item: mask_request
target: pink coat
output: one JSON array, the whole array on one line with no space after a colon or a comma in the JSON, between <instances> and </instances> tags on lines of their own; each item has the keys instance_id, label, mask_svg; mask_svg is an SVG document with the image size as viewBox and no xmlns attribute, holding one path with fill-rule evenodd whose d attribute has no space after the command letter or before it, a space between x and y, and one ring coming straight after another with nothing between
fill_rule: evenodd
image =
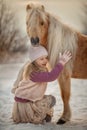
<instances>
[{"instance_id":1,"label":"pink coat","mask_svg":"<svg viewBox=\"0 0 87 130\"><path fill-rule=\"evenodd\" d=\"M14 91L14 89L13 87L12 93L14 93L16 97L22 98L23 99L27 99L35 102L36 101L42 99L45 93L47 86L47 82L34 82L29 79L27 80L23 80L19 82L18 86Z\"/></svg>"}]
</instances>

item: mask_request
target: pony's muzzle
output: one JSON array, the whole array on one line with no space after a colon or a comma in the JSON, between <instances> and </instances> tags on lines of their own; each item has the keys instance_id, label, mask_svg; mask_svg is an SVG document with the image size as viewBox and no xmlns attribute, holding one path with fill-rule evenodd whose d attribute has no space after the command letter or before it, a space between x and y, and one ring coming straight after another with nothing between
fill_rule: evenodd
<instances>
[{"instance_id":1,"label":"pony's muzzle","mask_svg":"<svg viewBox=\"0 0 87 130\"><path fill-rule=\"evenodd\" d=\"M39 38L37 37L33 38L32 36L31 39L30 38L31 42L31 43L34 47L35 46L39 45Z\"/></svg>"}]
</instances>

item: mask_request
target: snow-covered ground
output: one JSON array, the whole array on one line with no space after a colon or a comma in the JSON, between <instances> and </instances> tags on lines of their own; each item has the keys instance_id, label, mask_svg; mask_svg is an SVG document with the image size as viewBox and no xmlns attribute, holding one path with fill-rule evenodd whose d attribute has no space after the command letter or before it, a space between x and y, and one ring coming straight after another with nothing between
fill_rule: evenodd
<instances>
[{"instance_id":1,"label":"snow-covered ground","mask_svg":"<svg viewBox=\"0 0 87 130\"><path fill-rule=\"evenodd\" d=\"M14 123L11 118L11 114L13 103L13 96L11 93L11 91L12 85L15 80L18 73L18 72L23 64L2 64L4 65L0 65L0 130L26 130L24 129L29 130L69 130L67 129L74 130L87 130L87 80L80 80L72 79L71 96L70 105L71 103L72 112L72 116L71 121L66 123L67 124L61 125L56 125L56 121L58 120L61 115L62 111L62 102L60 94L60 90L57 81L52 82L48 84L48 87L46 93L49 93L54 95L55 97L56 95L57 102L55 107L53 119L51 123L47 123L44 125L36 125L28 123L24 124L14 124Z\"/></svg>"}]
</instances>

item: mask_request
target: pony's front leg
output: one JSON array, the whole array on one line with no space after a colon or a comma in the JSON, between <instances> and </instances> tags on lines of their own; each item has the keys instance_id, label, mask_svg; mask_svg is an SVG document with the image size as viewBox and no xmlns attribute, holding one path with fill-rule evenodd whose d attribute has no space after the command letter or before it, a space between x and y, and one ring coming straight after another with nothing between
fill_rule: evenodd
<instances>
[{"instance_id":1,"label":"pony's front leg","mask_svg":"<svg viewBox=\"0 0 87 130\"><path fill-rule=\"evenodd\" d=\"M70 74L66 71L63 71L60 76L58 80L59 82L61 92L61 96L63 101L63 105L64 109L63 107L63 113L61 117L58 121L57 124L63 124L70 120L71 114L69 102L70 98L70 92L71 82L71 78Z\"/></svg>"}]
</instances>

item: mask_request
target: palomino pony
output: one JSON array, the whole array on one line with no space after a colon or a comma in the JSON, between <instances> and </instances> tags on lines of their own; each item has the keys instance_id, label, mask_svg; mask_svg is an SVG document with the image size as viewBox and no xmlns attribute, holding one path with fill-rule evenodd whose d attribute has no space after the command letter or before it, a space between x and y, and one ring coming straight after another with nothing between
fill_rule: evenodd
<instances>
[{"instance_id":1,"label":"palomino pony","mask_svg":"<svg viewBox=\"0 0 87 130\"><path fill-rule=\"evenodd\" d=\"M30 36L31 43L33 46L41 44L42 45L47 48L49 55L50 65L51 63L52 68L55 66L58 61L59 54L60 52L62 53L66 50L70 50L72 54L72 60L66 65L58 79L61 90L61 95L63 102L64 108L63 113L57 123L58 124L62 124L69 120L70 120L71 114L69 102L70 98L70 97L71 77L76 78L81 78L86 79L87 77L87 37L81 34L75 30L71 29L71 28L64 24L58 19L51 15L50 13L46 12L43 5L34 4L32 3L33 4L28 4L26 8L27 12L27 18L26 22L27 26L27 31L29 38Z\"/></svg>"}]
</instances>

